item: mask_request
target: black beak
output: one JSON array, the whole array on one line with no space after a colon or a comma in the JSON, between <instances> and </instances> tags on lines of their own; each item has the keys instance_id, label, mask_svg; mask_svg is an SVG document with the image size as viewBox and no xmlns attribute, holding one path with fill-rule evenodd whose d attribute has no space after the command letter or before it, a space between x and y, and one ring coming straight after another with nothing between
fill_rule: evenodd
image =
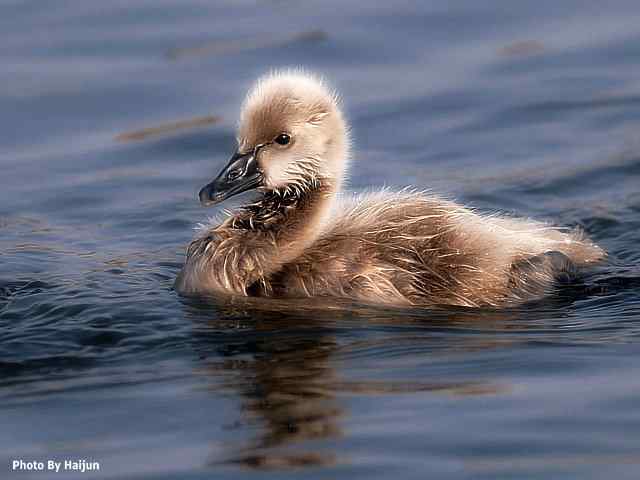
<instances>
[{"instance_id":1,"label":"black beak","mask_svg":"<svg viewBox=\"0 0 640 480\"><path fill-rule=\"evenodd\" d=\"M213 181L201 189L199 193L199 197L201 204L205 206L217 204L233 196L248 190L254 189L261 185L263 180L262 172L259 167L256 156L256 150L245 154L237 152L234 154L227 165Z\"/></svg>"}]
</instances>

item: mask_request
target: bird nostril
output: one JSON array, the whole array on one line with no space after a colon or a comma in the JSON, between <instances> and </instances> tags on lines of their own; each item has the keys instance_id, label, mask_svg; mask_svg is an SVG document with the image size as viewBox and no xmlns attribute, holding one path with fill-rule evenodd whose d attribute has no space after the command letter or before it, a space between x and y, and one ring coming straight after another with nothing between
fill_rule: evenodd
<instances>
[{"instance_id":1,"label":"bird nostril","mask_svg":"<svg viewBox=\"0 0 640 480\"><path fill-rule=\"evenodd\" d=\"M234 170L230 170L227 174L227 179L228 181L232 181L236 179L241 176L242 171L239 169L232 169Z\"/></svg>"}]
</instances>

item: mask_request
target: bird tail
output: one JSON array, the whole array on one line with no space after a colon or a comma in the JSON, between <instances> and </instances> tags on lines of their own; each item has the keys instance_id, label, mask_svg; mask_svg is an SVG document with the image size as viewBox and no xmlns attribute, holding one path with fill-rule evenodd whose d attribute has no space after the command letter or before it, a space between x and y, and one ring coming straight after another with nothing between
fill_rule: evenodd
<instances>
[{"instance_id":1,"label":"bird tail","mask_svg":"<svg viewBox=\"0 0 640 480\"><path fill-rule=\"evenodd\" d=\"M597 263L603 260L606 256L605 251L589 239L582 229L577 228L567 233L555 232L564 237L557 244L556 250L567 256L576 267L586 267Z\"/></svg>"}]
</instances>

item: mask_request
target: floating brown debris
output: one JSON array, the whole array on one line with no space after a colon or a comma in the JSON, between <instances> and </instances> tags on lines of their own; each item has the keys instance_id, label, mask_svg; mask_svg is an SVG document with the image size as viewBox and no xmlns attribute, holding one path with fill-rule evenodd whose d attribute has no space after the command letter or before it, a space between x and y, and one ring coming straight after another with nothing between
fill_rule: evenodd
<instances>
[{"instance_id":1,"label":"floating brown debris","mask_svg":"<svg viewBox=\"0 0 640 480\"><path fill-rule=\"evenodd\" d=\"M534 40L524 40L522 41L517 41L502 47L498 51L500 55L509 56L527 56L541 54L545 49L544 43Z\"/></svg>"},{"instance_id":2,"label":"floating brown debris","mask_svg":"<svg viewBox=\"0 0 640 480\"><path fill-rule=\"evenodd\" d=\"M205 116L184 120L178 121L160 125L122 133L116 136L115 140L120 142L137 141L143 140L150 137L168 134L172 133L176 131L200 127L216 123L220 121L220 117L212 116Z\"/></svg>"},{"instance_id":3,"label":"floating brown debris","mask_svg":"<svg viewBox=\"0 0 640 480\"><path fill-rule=\"evenodd\" d=\"M170 60L178 60L186 57L207 55L212 54L229 54L252 50L282 46L303 42L317 42L326 40L328 36L325 31L317 30L311 30L296 33L291 35L264 35L247 38L230 40L218 40L209 42L193 47L175 48L168 51L166 55Z\"/></svg>"}]
</instances>

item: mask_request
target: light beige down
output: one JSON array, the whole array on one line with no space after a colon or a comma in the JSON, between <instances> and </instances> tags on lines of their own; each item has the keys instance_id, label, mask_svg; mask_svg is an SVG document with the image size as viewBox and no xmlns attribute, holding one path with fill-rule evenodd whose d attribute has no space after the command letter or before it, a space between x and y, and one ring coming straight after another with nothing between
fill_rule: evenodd
<instances>
[{"instance_id":1,"label":"light beige down","mask_svg":"<svg viewBox=\"0 0 640 480\"><path fill-rule=\"evenodd\" d=\"M501 216L486 216L429 193L407 189L396 192L385 189L362 195L342 194L341 188L349 162L349 131L336 95L318 79L300 71L273 73L259 80L243 104L238 135L239 151L246 152L286 131L292 140L286 147L275 143L261 149L257 159L264 178L254 201L230 214L221 224L204 225L188 248L186 263L174 286L181 294L227 294L289 298L329 296L382 304L419 305L503 306L537 298L547 293L559 277L572 277L582 268L603 258L604 252L577 231L561 231L538 222Z\"/></svg>"}]
</instances>

